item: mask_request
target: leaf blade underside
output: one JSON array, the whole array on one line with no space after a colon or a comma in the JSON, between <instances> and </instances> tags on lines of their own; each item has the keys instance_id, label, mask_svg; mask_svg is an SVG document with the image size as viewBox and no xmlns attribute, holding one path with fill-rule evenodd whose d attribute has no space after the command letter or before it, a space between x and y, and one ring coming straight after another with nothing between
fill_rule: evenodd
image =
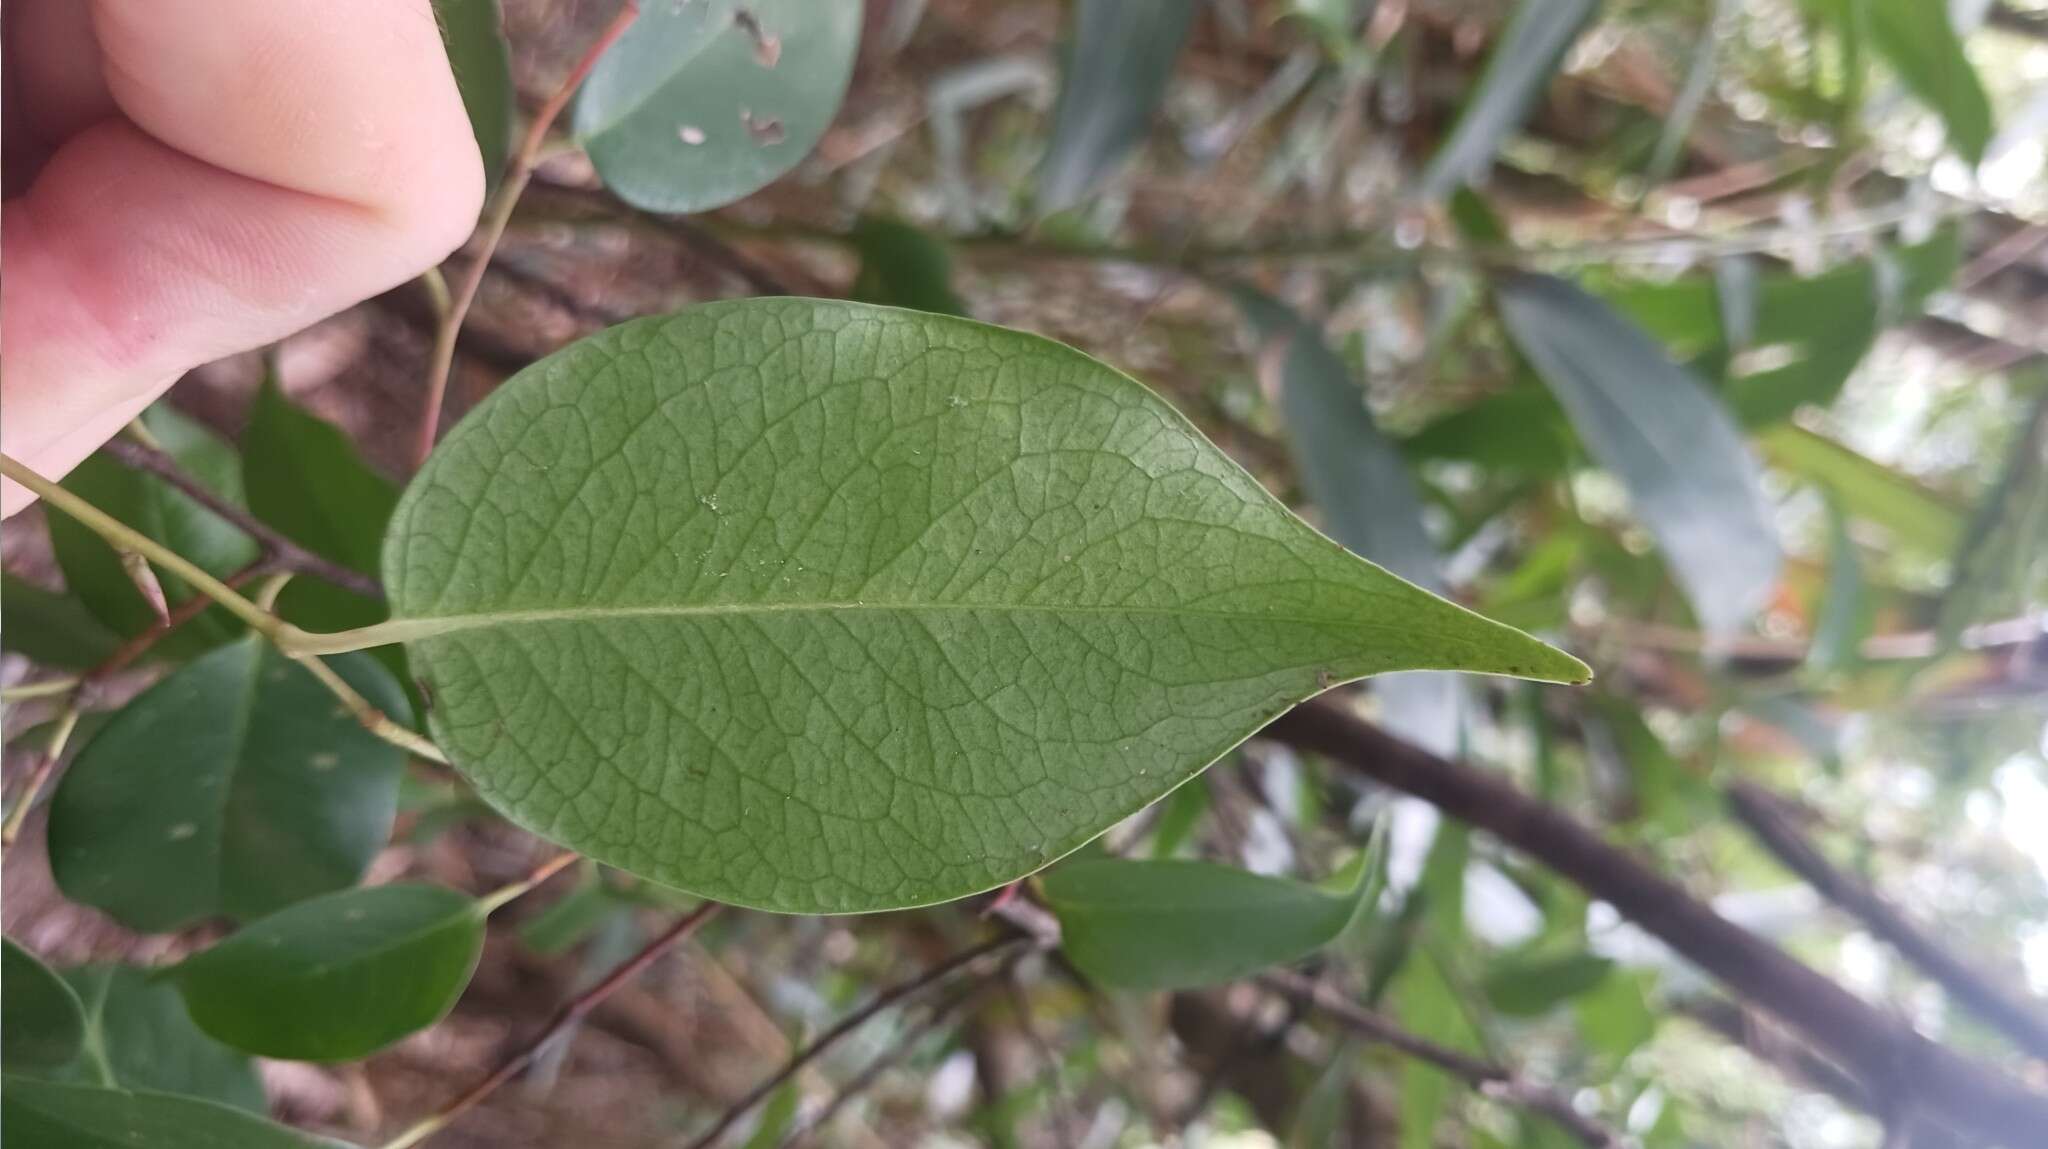
<instances>
[{"instance_id":1,"label":"leaf blade underside","mask_svg":"<svg viewBox=\"0 0 2048 1149\"><path fill-rule=\"evenodd\" d=\"M384 552L393 624L434 693L433 734L488 801L516 822L609 864L715 899L782 912L860 912L941 902L1002 884L1053 861L1182 782L1292 705L1332 684L1379 671L1431 667L1578 679L1578 662L1364 564L1300 522L1154 394L1080 353L1037 337L952 318L820 300L744 300L626 324L572 346L514 378L449 436L400 502Z\"/></svg>"}]
</instances>

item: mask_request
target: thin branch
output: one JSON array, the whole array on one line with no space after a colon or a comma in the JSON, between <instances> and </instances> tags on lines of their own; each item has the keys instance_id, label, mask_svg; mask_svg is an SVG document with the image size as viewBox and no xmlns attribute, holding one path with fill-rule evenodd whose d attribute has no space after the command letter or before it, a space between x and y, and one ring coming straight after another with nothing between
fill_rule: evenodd
<instances>
[{"instance_id":1,"label":"thin branch","mask_svg":"<svg viewBox=\"0 0 2048 1149\"><path fill-rule=\"evenodd\" d=\"M1923 1113L1990 1142L2032 1143L2048 1124L2048 1098L2000 1068L1937 1044L1750 931L1734 924L1680 886L1562 812L1525 794L1503 776L1434 755L1377 729L1330 700L1301 705L1269 727L1267 735L1325 756L1357 774L1430 803L1449 816L1485 830L1596 896L1856 1074L1879 1096L1911 1090Z\"/></svg>"},{"instance_id":2,"label":"thin branch","mask_svg":"<svg viewBox=\"0 0 2048 1149\"><path fill-rule=\"evenodd\" d=\"M382 600L385 592L377 579L328 559L304 548L239 506L227 500L186 473L172 457L162 451L122 435L107 442L102 449L122 465L155 476L255 540L268 559L272 560L272 568L313 576L364 597Z\"/></svg>"},{"instance_id":3,"label":"thin branch","mask_svg":"<svg viewBox=\"0 0 2048 1149\"><path fill-rule=\"evenodd\" d=\"M1987 972L1976 968L1925 933L1871 887L1832 865L1784 815L1785 800L1756 783L1738 779L1726 789L1730 811L1773 856L1827 899L1891 945L1990 1026L2001 1031L2032 1056L2048 1059L2048 1018L2036 1002L2001 988Z\"/></svg>"},{"instance_id":4,"label":"thin branch","mask_svg":"<svg viewBox=\"0 0 2048 1149\"><path fill-rule=\"evenodd\" d=\"M77 685L81 691L89 691L126 668L184 625L216 604L214 600L202 594L195 594L172 607L168 618L138 633L125 641L104 659L78 678ZM275 559L261 559L223 578L224 585L237 590L255 580L276 572Z\"/></svg>"},{"instance_id":5,"label":"thin branch","mask_svg":"<svg viewBox=\"0 0 2048 1149\"><path fill-rule=\"evenodd\" d=\"M524 878L483 896L479 901L484 913L488 914L535 889L561 870L579 859L580 855L572 851L564 851L537 866Z\"/></svg>"},{"instance_id":6,"label":"thin branch","mask_svg":"<svg viewBox=\"0 0 2048 1149\"><path fill-rule=\"evenodd\" d=\"M946 979L952 973L976 961L1032 940L1024 934L1009 934L963 950L912 977L888 987L818 1037L722 1113L712 1126L689 1144L688 1149L709 1149L740 1119L808 1065L877 1014L898 1003L915 998Z\"/></svg>"},{"instance_id":7,"label":"thin branch","mask_svg":"<svg viewBox=\"0 0 2048 1149\"><path fill-rule=\"evenodd\" d=\"M638 0L624 0L618 12L592 42L572 70L534 116L486 217L477 251L438 324L429 367L426 398L420 415L413 455L415 467L422 466L434 447L460 329L477 295L486 270L537 163L547 132L605 51L625 32L638 16Z\"/></svg>"},{"instance_id":8,"label":"thin branch","mask_svg":"<svg viewBox=\"0 0 2048 1149\"><path fill-rule=\"evenodd\" d=\"M66 706L57 719L57 724L48 743L0 828L0 851L10 848L19 836L31 807L60 759L80 719L79 707L74 703Z\"/></svg>"},{"instance_id":9,"label":"thin branch","mask_svg":"<svg viewBox=\"0 0 2048 1149\"><path fill-rule=\"evenodd\" d=\"M1387 1018L1361 1006L1329 986L1291 971L1273 971L1257 976L1258 983L1293 1000L1304 1003L1361 1038L1392 1048L1404 1055L1428 1063L1461 1080L1486 1097L1545 1116L1589 1147L1604 1149L1624 1144L1619 1136L1605 1126L1579 1113L1560 1092L1522 1080L1506 1067L1423 1038L1403 1028Z\"/></svg>"},{"instance_id":10,"label":"thin branch","mask_svg":"<svg viewBox=\"0 0 2048 1149\"><path fill-rule=\"evenodd\" d=\"M640 950L562 1006L538 1034L469 1089L386 1144L381 1149L406 1149L421 1144L524 1070L548 1043L583 1019L604 1000L651 965L658 958L693 933L721 907L719 903L705 902L643 946Z\"/></svg>"},{"instance_id":11,"label":"thin branch","mask_svg":"<svg viewBox=\"0 0 2048 1149\"><path fill-rule=\"evenodd\" d=\"M953 1016L989 992L992 983L986 979L976 979L960 986L933 1006L926 1015L903 1032L890 1049L878 1055L856 1075L842 1086L816 1115L804 1121L782 1141L780 1149L793 1149L829 1125L841 1110L855 1098L870 1089L883 1074L912 1054L923 1039Z\"/></svg>"}]
</instances>

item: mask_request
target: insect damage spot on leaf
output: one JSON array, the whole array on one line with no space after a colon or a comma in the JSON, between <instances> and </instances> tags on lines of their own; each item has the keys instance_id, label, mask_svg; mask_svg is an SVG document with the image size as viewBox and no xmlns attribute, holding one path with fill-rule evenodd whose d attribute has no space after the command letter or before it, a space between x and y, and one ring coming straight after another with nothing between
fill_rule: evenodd
<instances>
[{"instance_id":1,"label":"insect damage spot on leaf","mask_svg":"<svg viewBox=\"0 0 2048 1149\"><path fill-rule=\"evenodd\" d=\"M734 12L734 23L747 33L754 43L755 60L764 68L776 67L781 55L781 40L778 36L765 30L754 13L741 7Z\"/></svg>"},{"instance_id":2,"label":"insect damage spot on leaf","mask_svg":"<svg viewBox=\"0 0 2048 1149\"><path fill-rule=\"evenodd\" d=\"M763 146L771 146L781 143L785 137L785 132L781 121L777 118L762 116L756 117L750 109L742 108L739 113L741 123L752 137Z\"/></svg>"},{"instance_id":3,"label":"insect damage spot on leaf","mask_svg":"<svg viewBox=\"0 0 2048 1149\"><path fill-rule=\"evenodd\" d=\"M686 145L695 146L703 144L706 139L706 135L702 129L693 125L680 125L677 131L678 138Z\"/></svg>"}]
</instances>

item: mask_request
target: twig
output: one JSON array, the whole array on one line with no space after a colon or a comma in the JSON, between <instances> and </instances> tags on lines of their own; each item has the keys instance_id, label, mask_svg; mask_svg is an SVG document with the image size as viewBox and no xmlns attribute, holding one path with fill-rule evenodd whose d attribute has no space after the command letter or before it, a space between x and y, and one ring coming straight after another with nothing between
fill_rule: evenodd
<instances>
[{"instance_id":1,"label":"twig","mask_svg":"<svg viewBox=\"0 0 2048 1149\"><path fill-rule=\"evenodd\" d=\"M1784 799L1748 780L1736 780L1727 787L1727 800L1732 813L1771 854L1833 904L1894 947L1986 1023L2006 1034L2021 1048L2035 1057L2048 1058L2048 1018L2035 1002L2001 988L1991 976L1950 951L1911 922L1875 890L1834 866L1804 837L1783 812Z\"/></svg>"},{"instance_id":2,"label":"twig","mask_svg":"<svg viewBox=\"0 0 2048 1149\"><path fill-rule=\"evenodd\" d=\"M1617 1134L1575 1110L1566 1097L1554 1090L1521 1080L1505 1066L1464 1053L1409 1032L1387 1018L1361 1006L1325 984L1290 971L1273 971L1257 976L1258 983L1289 998L1304 1003L1363 1039L1388 1046L1407 1056L1428 1063L1461 1080L1487 1097L1546 1116L1587 1146L1605 1149L1624 1144Z\"/></svg>"},{"instance_id":3,"label":"twig","mask_svg":"<svg viewBox=\"0 0 2048 1149\"><path fill-rule=\"evenodd\" d=\"M524 1070L550 1041L588 1015L594 1008L675 945L690 936L721 907L719 903L705 902L642 947L639 951L562 1006L537 1035L465 1092L383 1145L381 1149L406 1149L421 1144Z\"/></svg>"},{"instance_id":4,"label":"twig","mask_svg":"<svg viewBox=\"0 0 2048 1149\"><path fill-rule=\"evenodd\" d=\"M1898 1091L1902 1079L1911 1081L1922 1113L1989 1142L2031 1143L2048 1124L2048 1097L1995 1065L1964 1055L1925 1037L1757 935L1729 921L1685 889L1568 815L1525 794L1503 776L1430 753L1386 733L1327 700L1299 706L1268 728L1269 736L1318 753L1357 775L1425 800L1450 816L1491 834L1611 905L1629 919L1861 1077L1877 1095Z\"/></svg>"},{"instance_id":5,"label":"twig","mask_svg":"<svg viewBox=\"0 0 2048 1149\"><path fill-rule=\"evenodd\" d=\"M1025 934L1009 934L962 951L908 979L891 985L830 1028L722 1113L712 1126L689 1144L688 1149L710 1149L732 1125L817 1058L877 1014L899 1002L912 999L944 980L948 975L980 959L1030 941Z\"/></svg>"},{"instance_id":6,"label":"twig","mask_svg":"<svg viewBox=\"0 0 2048 1149\"><path fill-rule=\"evenodd\" d=\"M63 753L79 721L80 712L75 703L65 707L47 745L0 828L0 852L12 846L24 826L30 809Z\"/></svg>"},{"instance_id":7,"label":"twig","mask_svg":"<svg viewBox=\"0 0 2048 1149\"><path fill-rule=\"evenodd\" d=\"M0 473L25 487L49 505L69 515L113 547L137 552L182 578L198 592L223 606L309 671L343 702L353 716L372 734L417 755L445 765L448 760L432 742L398 724L367 701L319 658L321 636L311 634L273 615L203 569L157 541L129 527L72 492L42 476L10 456L0 453ZM168 632L168 617L158 627Z\"/></svg>"},{"instance_id":8,"label":"twig","mask_svg":"<svg viewBox=\"0 0 2048 1149\"><path fill-rule=\"evenodd\" d=\"M478 292L486 270L537 163L548 130L601 57L638 17L638 0L624 0L617 14L593 41L560 86L536 112L491 205L482 230L477 253L464 274L438 324L429 367L426 398L420 415L413 455L414 467L422 466L434 446L453 362L457 337Z\"/></svg>"},{"instance_id":9,"label":"twig","mask_svg":"<svg viewBox=\"0 0 2048 1149\"><path fill-rule=\"evenodd\" d=\"M125 641L98 664L89 669L77 679L78 689L88 691L125 669L175 631L216 604L212 599L200 593L185 599L172 608L168 618L138 633ZM256 562L223 578L224 585L237 590L252 581L276 572L273 559L260 559Z\"/></svg>"},{"instance_id":10,"label":"twig","mask_svg":"<svg viewBox=\"0 0 2048 1149\"><path fill-rule=\"evenodd\" d=\"M81 681L80 676L63 676L58 678L0 688L0 701L9 704L68 694L77 688Z\"/></svg>"},{"instance_id":11,"label":"twig","mask_svg":"<svg viewBox=\"0 0 2048 1149\"><path fill-rule=\"evenodd\" d=\"M382 600L385 594L379 580L328 559L304 548L239 506L227 500L186 473L170 455L128 437L116 437L101 448L122 465L155 476L254 539L275 569L291 571L315 577L367 598Z\"/></svg>"},{"instance_id":12,"label":"twig","mask_svg":"<svg viewBox=\"0 0 2048 1149\"><path fill-rule=\"evenodd\" d=\"M482 897L480 903L485 913L489 913L524 895L545 882L561 870L579 859L580 855L572 851L565 851L549 859L533 869L525 878L505 886Z\"/></svg>"},{"instance_id":13,"label":"twig","mask_svg":"<svg viewBox=\"0 0 2048 1149\"><path fill-rule=\"evenodd\" d=\"M783 1140L779 1149L793 1149L829 1125L841 1110L856 1097L870 1089L883 1074L912 1054L925 1037L954 1015L988 992L991 986L990 981L978 979L964 984L933 1006L926 1016L905 1030L889 1049L876 1057L856 1075L842 1086L816 1115L804 1121Z\"/></svg>"}]
</instances>

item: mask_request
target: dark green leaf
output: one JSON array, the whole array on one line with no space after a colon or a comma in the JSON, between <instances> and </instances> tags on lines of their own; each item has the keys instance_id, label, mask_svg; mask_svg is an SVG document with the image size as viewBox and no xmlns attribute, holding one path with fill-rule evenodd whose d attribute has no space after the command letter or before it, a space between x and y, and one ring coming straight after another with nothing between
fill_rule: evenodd
<instances>
[{"instance_id":1,"label":"dark green leaf","mask_svg":"<svg viewBox=\"0 0 2048 1149\"><path fill-rule=\"evenodd\" d=\"M1885 527L1897 545L1937 557L1951 553L1964 532L1964 513L1915 480L1824 437L1795 426L1781 425L1764 432L1759 439L1766 456L1774 466L1829 490L1849 515Z\"/></svg>"},{"instance_id":2,"label":"dark green leaf","mask_svg":"<svg viewBox=\"0 0 2048 1149\"><path fill-rule=\"evenodd\" d=\"M775 1149L783 1143L783 1139L797 1113L802 1096L795 1080L791 1080L774 1093L763 1108L753 1134L742 1149Z\"/></svg>"},{"instance_id":3,"label":"dark green leaf","mask_svg":"<svg viewBox=\"0 0 2048 1149\"><path fill-rule=\"evenodd\" d=\"M1599 986L1613 971L1613 961L1587 952L1579 952L1538 958L1519 958L1497 963L1482 985L1489 1003L1499 1012L1513 1016L1537 1016L1567 1000L1575 998Z\"/></svg>"},{"instance_id":4,"label":"dark green leaf","mask_svg":"<svg viewBox=\"0 0 2048 1149\"><path fill-rule=\"evenodd\" d=\"M354 883L390 835L403 752L366 732L311 673L253 635L189 663L128 704L81 752L60 783L50 807L49 848L53 875L68 897L106 911L133 929L167 932L219 914L245 919ZM407 715L403 694L376 662L360 654L331 658L331 667L374 705L402 719Z\"/></svg>"},{"instance_id":5,"label":"dark green leaf","mask_svg":"<svg viewBox=\"0 0 2048 1149\"><path fill-rule=\"evenodd\" d=\"M266 1057L327 1062L361 1059L437 1021L449 1011L469 980L482 949L485 910L482 904L451 890L419 884L394 884L331 894L299 904L250 925L177 966L170 972L195 1022L209 1034L235 1048Z\"/></svg>"},{"instance_id":6,"label":"dark green leaf","mask_svg":"<svg viewBox=\"0 0 2048 1149\"><path fill-rule=\"evenodd\" d=\"M382 534L399 497L396 486L367 466L342 430L293 404L271 379L257 393L243 441L242 471L250 509L262 520L317 554L363 573L374 574L378 569Z\"/></svg>"},{"instance_id":7,"label":"dark green leaf","mask_svg":"<svg viewBox=\"0 0 2048 1149\"><path fill-rule=\"evenodd\" d=\"M433 734L484 797L513 820L608 864L709 898L786 912L854 912L931 903L1002 885L1055 860L1183 782L1293 702L1360 674L1427 667L1579 679L1577 661L1426 594L1357 559L1295 519L1171 408L1135 382L1068 347L964 320L831 301L746 299L624 325L585 340L512 378L446 438L400 504L385 555L395 620L366 639L402 639L434 694Z\"/></svg>"},{"instance_id":8,"label":"dark green leaf","mask_svg":"<svg viewBox=\"0 0 2048 1149\"><path fill-rule=\"evenodd\" d=\"M81 1002L71 988L45 965L11 939L0 941L0 1061L11 1071L34 1067L50 1068L68 1064L79 1056L84 1030Z\"/></svg>"},{"instance_id":9,"label":"dark green leaf","mask_svg":"<svg viewBox=\"0 0 2048 1149\"><path fill-rule=\"evenodd\" d=\"M1510 337L1557 397L1592 456L1626 485L1638 516L1658 540L1675 579L1685 591L1703 628L1725 634L1740 628L1767 600L1778 578L1781 557L1760 482L1760 467L1729 413L1700 381L1670 361L1660 346L1594 296L1560 279L1520 274L1500 283L1497 304Z\"/></svg>"},{"instance_id":10,"label":"dark green leaf","mask_svg":"<svg viewBox=\"0 0 2048 1149\"><path fill-rule=\"evenodd\" d=\"M1401 448L1410 458L1468 460L1493 468L1541 476L1563 473L1575 458L1571 427L1554 398L1538 386L1519 384L1485 397L1433 421L1401 441Z\"/></svg>"},{"instance_id":11,"label":"dark green leaf","mask_svg":"<svg viewBox=\"0 0 2048 1149\"><path fill-rule=\"evenodd\" d=\"M75 596L46 589L10 574L0 574L0 648L56 669L83 670L97 665L118 648L122 637L109 629Z\"/></svg>"},{"instance_id":12,"label":"dark green leaf","mask_svg":"<svg viewBox=\"0 0 2048 1149\"><path fill-rule=\"evenodd\" d=\"M574 113L574 130L608 188L635 207L662 212L700 212L738 200L786 173L810 152L835 117L849 81L861 31L863 6L856 0L694 0L690 3L648 2L635 22L602 57L583 87Z\"/></svg>"},{"instance_id":13,"label":"dark green leaf","mask_svg":"<svg viewBox=\"0 0 2048 1149\"><path fill-rule=\"evenodd\" d=\"M339 1143L292 1130L234 1108L209 1101L166 1094L56 1083L9 1075L0 1088L0 1126L4 1126L9 1149L307 1149L344 1149Z\"/></svg>"},{"instance_id":14,"label":"dark green leaf","mask_svg":"<svg viewBox=\"0 0 2048 1149\"><path fill-rule=\"evenodd\" d=\"M1486 67L1450 134L1439 147L1422 176L1418 192L1429 200L1444 198L1460 186L1480 180L1488 172L1503 141L1526 120L1561 63L1565 53L1599 8L1599 0L1521 0L1490 54Z\"/></svg>"},{"instance_id":15,"label":"dark green leaf","mask_svg":"<svg viewBox=\"0 0 2048 1149\"><path fill-rule=\"evenodd\" d=\"M1982 159L1993 132L1991 107L1981 81L1965 53L1961 39L1951 21L1948 4L1935 0L1863 0L1870 40L1915 95L1938 114L1946 126L1950 145L1974 165Z\"/></svg>"},{"instance_id":16,"label":"dark green leaf","mask_svg":"<svg viewBox=\"0 0 2048 1149\"><path fill-rule=\"evenodd\" d=\"M1062 80L1046 154L1038 173L1035 206L1040 214L1050 214L1076 205L1119 168L1144 139L1161 103L1178 56L1187 38L1199 5L1193 0L1076 0L1065 46Z\"/></svg>"},{"instance_id":17,"label":"dark green leaf","mask_svg":"<svg viewBox=\"0 0 2048 1149\"><path fill-rule=\"evenodd\" d=\"M951 259L945 245L919 228L891 219L864 218L852 232L862 267L850 293L853 299L938 314L966 316L966 304L954 293L951 282Z\"/></svg>"},{"instance_id":18,"label":"dark green leaf","mask_svg":"<svg viewBox=\"0 0 2048 1149\"><path fill-rule=\"evenodd\" d=\"M1482 1041L1464 1011L1457 989L1446 975L1435 953L1419 948L1404 965L1392 989L1392 1000L1403 1028L1422 1037L1466 1052L1479 1052ZM1436 1127L1447 1099L1464 1085L1427 1063L1413 1058L1401 1061L1400 1149L1432 1149L1437 1144Z\"/></svg>"},{"instance_id":19,"label":"dark green leaf","mask_svg":"<svg viewBox=\"0 0 2048 1149\"><path fill-rule=\"evenodd\" d=\"M147 969L120 965L95 965L65 970L63 976L78 994L85 1010L87 1056L60 1073L41 1075L53 1080L145 1090L204 1098L261 1115L267 1110L267 1099L252 1059L218 1043L196 1028L175 988Z\"/></svg>"},{"instance_id":20,"label":"dark green leaf","mask_svg":"<svg viewBox=\"0 0 2048 1149\"><path fill-rule=\"evenodd\" d=\"M1172 859L1187 841L1210 805L1210 795L1208 786L1190 783L1177 789L1160 801L1163 805L1153 831L1152 856L1156 861Z\"/></svg>"},{"instance_id":21,"label":"dark green leaf","mask_svg":"<svg viewBox=\"0 0 2048 1149\"><path fill-rule=\"evenodd\" d=\"M432 0L452 70L479 147L488 185L494 189L503 173L509 154L514 95L508 45L504 37L497 0Z\"/></svg>"},{"instance_id":22,"label":"dark green leaf","mask_svg":"<svg viewBox=\"0 0 2048 1149\"><path fill-rule=\"evenodd\" d=\"M256 560L257 545L237 529L159 479L132 471L101 452L90 457L64 479L64 486L97 507L218 576L228 575ZM122 636L131 636L154 625L158 618L123 569L117 552L67 515L52 513L47 516L51 538L68 587L103 624ZM189 476L235 503L243 501L238 461L232 448L209 431L160 403L143 414L142 423ZM156 646L155 653L168 658L184 657L219 643L239 632L241 625L216 606ZM168 603L175 605L193 594L179 579L158 570Z\"/></svg>"},{"instance_id":23,"label":"dark green leaf","mask_svg":"<svg viewBox=\"0 0 2048 1149\"><path fill-rule=\"evenodd\" d=\"M1231 981L1275 964L1298 960L1336 939L1360 910L1362 894L1370 886L1362 870L1352 889L1335 891L1201 861L1139 861L1108 858L1068 863L1044 878L1044 896L1060 922L1064 952L1082 972L1107 987L1132 990L1183 988Z\"/></svg>"}]
</instances>

